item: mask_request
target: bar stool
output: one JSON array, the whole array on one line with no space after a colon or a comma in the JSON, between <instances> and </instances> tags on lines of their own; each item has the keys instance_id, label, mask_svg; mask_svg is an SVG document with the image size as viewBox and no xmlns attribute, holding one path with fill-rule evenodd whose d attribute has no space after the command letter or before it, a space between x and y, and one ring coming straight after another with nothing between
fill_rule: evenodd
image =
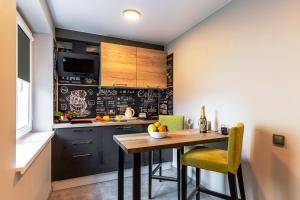
<instances>
[{"instance_id":1,"label":"bar stool","mask_svg":"<svg viewBox=\"0 0 300 200\"><path fill-rule=\"evenodd\" d=\"M196 199L199 200L200 198L200 192L201 192L224 199L238 200L238 197L236 183L236 175L237 175L241 198L241 200L246 200L243 181L241 162L242 140L243 142L244 124L240 123L234 127L230 129L228 144L228 149L224 150L209 148L196 148L184 154L181 159L182 165L182 200L190 199L196 194ZM200 169L204 169L221 173L228 175L229 186L230 190L230 196L209 190L200 186ZM196 187L187 199L187 166L196 167Z\"/></svg>"},{"instance_id":2,"label":"bar stool","mask_svg":"<svg viewBox=\"0 0 300 200\"><path fill-rule=\"evenodd\" d=\"M159 150L159 160L157 166L153 169L152 170L153 164L153 151L149 151L149 160L148 189L148 198L151 199L152 197L152 179L156 179L160 181L164 180L167 181L172 181L177 182L178 192L178 200L180 199L180 191L181 187L180 186L181 181L180 174L181 176L180 166L181 154L183 154L183 148L179 148L178 150L177 148L177 177L171 177L163 176L162 173L162 150ZM159 120L161 124L167 126L169 132L170 131L183 130L184 128L184 116L180 115L159 115ZM157 172L159 172L159 175L156 175Z\"/></svg>"}]
</instances>

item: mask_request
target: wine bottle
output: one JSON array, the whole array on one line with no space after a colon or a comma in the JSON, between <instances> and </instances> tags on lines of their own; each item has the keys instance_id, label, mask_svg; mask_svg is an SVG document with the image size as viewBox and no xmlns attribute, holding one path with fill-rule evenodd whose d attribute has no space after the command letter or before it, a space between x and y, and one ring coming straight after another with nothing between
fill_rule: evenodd
<instances>
[{"instance_id":1,"label":"wine bottle","mask_svg":"<svg viewBox=\"0 0 300 200\"><path fill-rule=\"evenodd\" d=\"M199 127L200 133L207 133L207 120L205 114L205 106L202 106L201 111L201 115L199 123Z\"/></svg>"}]
</instances>

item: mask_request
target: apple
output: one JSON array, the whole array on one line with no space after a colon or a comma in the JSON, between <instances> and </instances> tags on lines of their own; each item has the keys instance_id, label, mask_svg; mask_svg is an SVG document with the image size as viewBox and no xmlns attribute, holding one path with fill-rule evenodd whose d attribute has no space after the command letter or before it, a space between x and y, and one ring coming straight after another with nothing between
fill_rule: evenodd
<instances>
[{"instance_id":1,"label":"apple","mask_svg":"<svg viewBox=\"0 0 300 200\"><path fill-rule=\"evenodd\" d=\"M158 131L155 125L154 124L150 124L148 127L148 132L157 132Z\"/></svg>"}]
</instances>

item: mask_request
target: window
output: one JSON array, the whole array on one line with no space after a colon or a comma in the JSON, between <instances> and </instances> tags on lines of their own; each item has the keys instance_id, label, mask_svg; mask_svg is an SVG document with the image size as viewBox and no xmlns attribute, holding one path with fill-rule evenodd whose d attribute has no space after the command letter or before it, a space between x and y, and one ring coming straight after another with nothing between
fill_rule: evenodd
<instances>
[{"instance_id":1,"label":"window","mask_svg":"<svg viewBox=\"0 0 300 200\"><path fill-rule=\"evenodd\" d=\"M32 52L32 43L33 39L30 31L23 19L18 14L17 19L17 85L17 89L16 87L17 95L16 93L17 99L17 111L16 115L17 117L16 122L17 134L24 134L30 132L32 129L32 125L31 98L32 94L31 89L32 79L31 74Z\"/></svg>"}]
</instances>

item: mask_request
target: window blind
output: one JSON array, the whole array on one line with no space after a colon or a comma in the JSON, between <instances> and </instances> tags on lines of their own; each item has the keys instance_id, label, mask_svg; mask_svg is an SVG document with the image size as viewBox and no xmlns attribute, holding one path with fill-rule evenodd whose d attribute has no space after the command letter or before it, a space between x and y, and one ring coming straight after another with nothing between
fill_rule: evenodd
<instances>
[{"instance_id":1,"label":"window blind","mask_svg":"<svg viewBox=\"0 0 300 200\"><path fill-rule=\"evenodd\" d=\"M18 78L19 78L25 81L30 82L30 40L20 26L18 26Z\"/></svg>"}]
</instances>

